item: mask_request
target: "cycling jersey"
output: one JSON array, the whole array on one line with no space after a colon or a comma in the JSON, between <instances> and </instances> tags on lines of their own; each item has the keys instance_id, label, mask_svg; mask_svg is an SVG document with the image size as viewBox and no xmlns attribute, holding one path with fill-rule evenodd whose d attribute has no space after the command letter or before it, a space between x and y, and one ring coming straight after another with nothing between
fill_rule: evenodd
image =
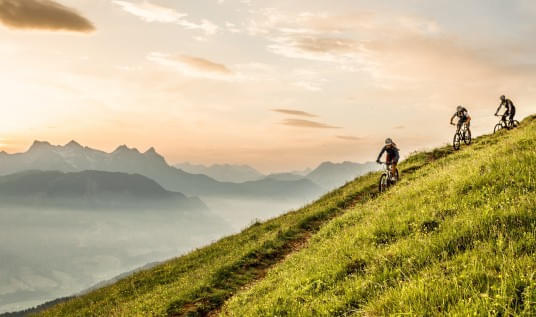
<instances>
[{"instance_id":1,"label":"cycling jersey","mask_svg":"<svg viewBox=\"0 0 536 317\"><path fill-rule=\"evenodd\" d=\"M460 111L456 111L456 112L454 116L458 117L459 121L464 122L468 119L468 113L467 109L463 107Z\"/></svg>"},{"instance_id":2,"label":"cycling jersey","mask_svg":"<svg viewBox=\"0 0 536 317\"><path fill-rule=\"evenodd\" d=\"M387 161L388 163L392 162L394 163L398 162L399 158L399 150L395 145L391 146L387 146L387 145L383 147L379 155L378 156L377 161L380 161L381 157L383 154L383 153L387 152Z\"/></svg>"},{"instance_id":3,"label":"cycling jersey","mask_svg":"<svg viewBox=\"0 0 536 317\"><path fill-rule=\"evenodd\" d=\"M498 108L496 112L496 114L500 111L503 106L505 107L506 111L502 116L502 120L505 121L508 119L512 122L516 113L516 109L513 103L510 99L504 99L506 100L502 101Z\"/></svg>"},{"instance_id":4,"label":"cycling jersey","mask_svg":"<svg viewBox=\"0 0 536 317\"><path fill-rule=\"evenodd\" d=\"M504 99L506 100L502 101L497 110L497 114L503 106L506 108L505 116L506 115L510 115L515 114L516 109L513 103L510 99Z\"/></svg>"}]
</instances>

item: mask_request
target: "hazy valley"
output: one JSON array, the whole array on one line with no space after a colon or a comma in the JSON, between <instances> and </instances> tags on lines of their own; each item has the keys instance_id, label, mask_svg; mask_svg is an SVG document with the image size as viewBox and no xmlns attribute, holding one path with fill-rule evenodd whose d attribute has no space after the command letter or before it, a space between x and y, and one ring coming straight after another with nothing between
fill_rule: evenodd
<instances>
[{"instance_id":1,"label":"hazy valley","mask_svg":"<svg viewBox=\"0 0 536 317\"><path fill-rule=\"evenodd\" d=\"M299 208L325 192L378 167L374 164L360 164L347 162L339 164L324 163L314 170L264 175L250 166L218 165L209 167L187 164L177 165L188 171L171 166L152 148L145 152L123 146L110 153L85 147L73 141L61 147L37 141L26 152L14 154L0 153L0 238L4 242L0 248L0 312L14 311L31 307L56 298L73 295L97 284L150 263L169 259L243 229L254 221L270 219L290 210Z\"/></svg>"}]
</instances>

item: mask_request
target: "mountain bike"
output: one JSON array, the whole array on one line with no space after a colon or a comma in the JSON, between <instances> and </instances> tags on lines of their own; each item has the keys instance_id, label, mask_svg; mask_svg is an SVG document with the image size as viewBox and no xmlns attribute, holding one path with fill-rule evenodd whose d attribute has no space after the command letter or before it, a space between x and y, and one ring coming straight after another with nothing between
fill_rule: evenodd
<instances>
[{"instance_id":1,"label":"mountain bike","mask_svg":"<svg viewBox=\"0 0 536 317\"><path fill-rule=\"evenodd\" d=\"M505 129L509 130L519 126L519 121L515 120L503 120L502 117L504 116L500 115L496 115L494 116L501 117L501 120L495 125L494 132L495 133L503 129Z\"/></svg>"},{"instance_id":2,"label":"mountain bike","mask_svg":"<svg viewBox=\"0 0 536 317\"><path fill-rule=\"evenodd\" d=\"M454 150L459 150L462 141L467 145L471 144L472 141L471 132L466 123L463 123L461 128L457 129L453 139L453 146ZM451 124L454 125L456 124Z\"/></svg>"},{"instance_id":3,"label":"mountain bike","mask_svg":"<svg viewBox=\"0 0 536 317\"><path fill-rule=\"evenodd\" d=\"M383 162L379 163L385 166L385 169L380 177L379 186L379 191L380 193L386 191L389 187L395 185L399 178L398 171L397 169L395 174L394 176L391 170L392 170L392 165L385 162Z\"/></svg>"}]
</instances>

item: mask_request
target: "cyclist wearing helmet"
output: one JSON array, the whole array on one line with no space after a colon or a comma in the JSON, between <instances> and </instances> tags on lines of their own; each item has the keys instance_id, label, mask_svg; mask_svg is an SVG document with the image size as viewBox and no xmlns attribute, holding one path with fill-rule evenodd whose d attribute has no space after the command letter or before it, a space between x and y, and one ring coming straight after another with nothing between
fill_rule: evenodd
<instances>
[{"instance_id":1,"label":"cyclist wearing helmet","mask_svg":"<svg viewBox=\"0 0 536 317\"><path fill-rule=\"evenodd\" d=\"M501 103L497 109L495 115L498 115L498 113L501 109L504 106L506 110L502 117L502 122L503 120L506 124L506 118L508 118L511 124L514 120L514 118L516 111L516 109L512 101L504 96L503 94L500 98L501 102Z\"/></svg>"},{"instance_id":2,"label":"cyclist wearing helmet","mask_svg":"<svg viewBox=\"0 0 536 317\"><path fill-rule=\"evenodd\" d=\"M385 145L382 149L376 161L378 163L380 163L380 160L384 152L388 153L387 154L386 160L386 164L391 165L391 171L393 176L396 177L398 176L397 169L397 164L399 160L400 156L399 155L399 150L396 145L392 140L391 138L387 138L385 141Z\"/></svg>"},{"instance_id":3,"label":"cyclist wearing helmet","mask_svg":"<svg viewBox=\"0 0 536 317\"><path fill-rule=\"evenodd\" d=\"M451 125L454 125L453 121L456 117L458 118L457 127L457 131L459 131L463 124L466 124L468 130L469 128L471 119L466 108L460 105L458 106L457 106L455 114L451 117L450 122Z\"/></svg>"}]
</instances>

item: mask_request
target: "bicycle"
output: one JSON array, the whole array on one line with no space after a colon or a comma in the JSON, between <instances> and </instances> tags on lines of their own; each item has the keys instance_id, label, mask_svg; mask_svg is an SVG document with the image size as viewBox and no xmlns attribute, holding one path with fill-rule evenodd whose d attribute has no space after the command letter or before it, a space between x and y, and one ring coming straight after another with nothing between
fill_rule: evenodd
<instances>
[{"instance_id":1,"label":"bicycle","mask_svg":"<svg viewBox=\"0 0 536 317\"><path fill-rule=\"evenodd\" d=\"M494 116L501 117L501 120L495 125L494 129L494 133L496 133L501 130L504 129L510 130L511 129L515 128L520 125L519 121L515 120L503 120L503 115L497 115L497 114Z\"/></svg>"},{"instance_id":2,"label":"bicycle","mask_svg":"<svg viewBox=\"0 0 536 317\"><path fill-rule=\"evenodd\" d=\"M385 169L380 177L379 186L379 192L381 193L387 190L389 187L395 185L399 178L398 170L396 170L396 174L394 175L393 176L392 169L392 165L385 162L380 162L380 164L384 165Z\"/></svg>"},{"instance_id":3,"label":"bicycle","mask_svg":"<svg viewBox=\"0 0 536 317\"><path fill-rule=\"evenodd\" d=\"M457 128L456 132L453 139L453 146L454 150L459 150L460 148L461 142L463 139L463 141L466 145L470 145L472 141L471 132L467 125L467 123L463 123L461 128ZM452 125L456 125L453 122Z\"/></svg>"}]
</instances>

